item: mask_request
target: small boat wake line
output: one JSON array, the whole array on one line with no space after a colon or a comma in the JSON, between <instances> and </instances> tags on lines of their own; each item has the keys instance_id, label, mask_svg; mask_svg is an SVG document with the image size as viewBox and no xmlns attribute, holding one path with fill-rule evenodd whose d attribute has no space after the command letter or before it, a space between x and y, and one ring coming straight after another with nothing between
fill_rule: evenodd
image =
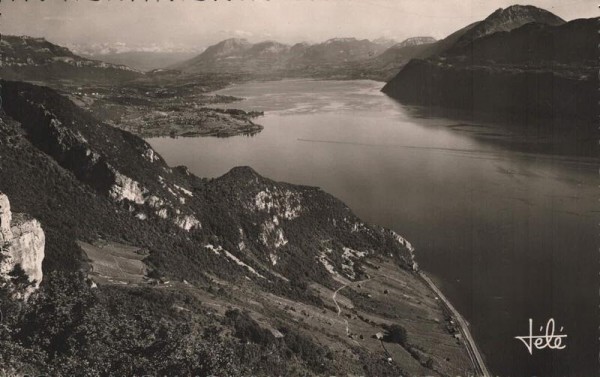
<instances>
[{"instance_id":1,"label":"small boat wake line","mask_svg":"<svg viewBox=\"0 0 600 377\"><path fill-rule=\"evenodd\" d=\"M367 147L399 148L425 151L448 152L460 157L495 160L518 158L524 159L547 160L557 163L570 164L575 163L580 166L584 164L591 167L597 166L597 160L590 158L573 158L569 156L553 155L555 154L541 155L533 153L511 151L509 152L503 151L472 149L447 148L443 147L396 144L385 144L367 143L347 141L325 140L310 139L298 138L297 141L302 142L316 143L337 144Z\"/></svg>"},{"instance_id":2,"label":"small boat wake line","mask_svg":"<svg viewBox=\"0 0 600 377\"><path fill-rule=\"evenodd\" d=\"M496 157L497 155L491 151L470 149L464 149L450 148L427 146L406 145L402 144L384 144L366 143L347 141L323 140L308 139L298 138L297 141L303 142L316 143L339 144L359 146L372 147L400 148L408 149L423 150L430 150L446 152L454 152L476 154L483 154L492 156Z\"/></svg>"}]
</instances>

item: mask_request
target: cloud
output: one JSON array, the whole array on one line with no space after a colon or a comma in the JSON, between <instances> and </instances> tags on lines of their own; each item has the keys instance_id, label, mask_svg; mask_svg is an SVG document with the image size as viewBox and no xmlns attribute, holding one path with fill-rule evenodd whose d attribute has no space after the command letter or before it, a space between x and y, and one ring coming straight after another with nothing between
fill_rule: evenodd
<instances>
[{"instance_id":1,"label":"cloud","mask_svg":"<svg viewBox=\"0 0 600 377\"><path fill-rule=\"evenodd\" d=\"M232 34L238 37L252 37L254 34L251 32L243 30L241 30L237 29L239 30L229 31L229 34Z\"/></svg>"}]
</instances>

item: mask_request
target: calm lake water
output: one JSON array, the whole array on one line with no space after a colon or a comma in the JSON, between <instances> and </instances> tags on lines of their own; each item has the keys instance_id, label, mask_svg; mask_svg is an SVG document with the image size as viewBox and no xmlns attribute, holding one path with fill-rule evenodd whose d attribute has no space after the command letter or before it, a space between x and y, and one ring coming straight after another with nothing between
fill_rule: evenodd
<instances>
[{"instance_id":1,"label":"calm lake water","mask_svg":"<svg viewBox=\"0 0 600 377\"><path fill-rule=\"evenodd\" d=\"M266 128L254 137L210 138L156 138L147 140L172 165L186 165L198 176L217 177L238 165L249 165L263 175L276 180L318 186L340 198L365 220L394 229L413 243L421 267L435 277L444 291L470 323L473 333L493 372L502 376L591 376L597 374L598 262L597 246L598 202L598 163L587 159L538 155L475 137L472 130L486 130L486 134L503 134L501 129L449 119L417 116L414 108L408 108L380 93L381 83L370 81L329 81L288 80L273 82L249 83L230 87L217 93L247 98L243 101L223 106L248 110L265 110L265 116L256 120ZM567 336L564 350L534 350L532 356L515 337L529 334L529 317L535 321L534 333L552 317Z\"/></svg>"}]
</instances>

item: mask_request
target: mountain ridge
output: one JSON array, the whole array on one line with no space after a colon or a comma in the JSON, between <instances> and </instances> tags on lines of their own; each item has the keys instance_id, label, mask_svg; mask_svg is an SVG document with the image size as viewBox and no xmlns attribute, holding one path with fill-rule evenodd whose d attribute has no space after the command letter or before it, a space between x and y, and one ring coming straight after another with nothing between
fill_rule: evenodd
<instances>
[{"instance_id":1,"label":"mountain ridge","mask_svg":"<svg viewBox=\"0 0 600 377\"><path fill-rule=\"evenodd\" d=\"M544 24L551 26L558 26L564 24L566 21L550 12L538 7L524 5L513 5L506 8L500 8L495 11L468 31L467 35L463 35L457 43L459 46L470 42L474 40L497 32L508 31L519 28L524 25L533 22Z\"/></svg>"},{"instance_id":2,"label":"mountain ridge","mask_svg":"<svg viewBox=\"0 0 600 377\"><path fill-rule=\"evenodd\" d=\"M6 79L44 80L70 79L74 78L86 80L106 81L125 80L130 80L141 77L142 73L126 66L107 63L102 61L89 59L78 56L65 47L54 44L43 38L35 38L27 36L20 36L2 35L0 42L0 51L1 57L0 75Z\"/></svg>"},{"instance_id":3,"label":"mountain ridge","mask_svg":"<svg viewBox=\"0 0 600 377\"><path fill-rule=\"evenodd\" d=\"M395 232L362 222L345 204L318 188L277 182L263 177L249 167L234 168L216 180L196 177L184 167L171 167L140 138L100 122L54 90L20 82L2 80L3 111L0 115L0 190L10 196L12 208L38 218L46 234L43 282L26 307L19 308L10 301L0 299L0 309L7 314L7 326L0 326L2 370L10 374L51 373L56 376L70 376L84 363L88 371L125 374L171 373L175 371L226 375L271 374L275 369L280 375L348 373L391 374L426 374L434 368L458 374L469 363L466 351L454 343L441 307L415 272L413 246ZM395 363L383 361L380 341L370 337L377 332L385 332L393 324L406 329L409 344L388 342L386 347L394 356ZM346 285L343 297L333 293L342 285ZM193 216L197 221L179 222L182 216ZM342 322L336 304L348 316ZM192 348L194 357L180 357ZM363 287L361 278L372 282Z\"/></svg>"},{"instance_id":4,"label":"mountain ridge","mask_svg":"<svg viewBox=\"0 0 600 377\"><path fill-rule=\"evenodd\" d=\"M352 64L374 58L382 54L389 48L397 45L394 40L384 39L379 39L372 41L350 37L337 37L316 44L300 43L289 45L273 41L264 41L252 44L243 39L227 39L209 47L203 52L190 60L173 65L169 68L190 72L204 71L226 72L271 73L275 71L281 74L301 75L304 69L312 69L333 70L341 66L343 70ZM430 37L415 37L404 41L405 47L409 45L417 45L431 42Z\"/></svg>"}]
</instances>

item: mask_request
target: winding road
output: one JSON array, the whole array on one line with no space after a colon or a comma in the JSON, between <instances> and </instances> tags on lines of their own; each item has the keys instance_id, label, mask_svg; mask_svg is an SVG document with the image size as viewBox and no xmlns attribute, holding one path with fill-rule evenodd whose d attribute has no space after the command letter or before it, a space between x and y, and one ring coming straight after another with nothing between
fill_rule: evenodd
<instances>
[{"instance_id":1,"label":"winding road","mask_svg":"<svg viewBox=\"0 0 600 377\"><path fill-rule=\"evenodd\" d=\"M341 316L342 310L336 299L338 292L345 288L349 286L350 284L345 284L333 292L332 297L332 299L337 309L337 313L338 317ZM343 318L346 328L346 335L350 335L349 324L347 319ZM370 278L359 281L351 282L351 284L359 284L372 280L374 278ZM354 341L357 343L359 342Z\"/></svg>"}]
</instances>

